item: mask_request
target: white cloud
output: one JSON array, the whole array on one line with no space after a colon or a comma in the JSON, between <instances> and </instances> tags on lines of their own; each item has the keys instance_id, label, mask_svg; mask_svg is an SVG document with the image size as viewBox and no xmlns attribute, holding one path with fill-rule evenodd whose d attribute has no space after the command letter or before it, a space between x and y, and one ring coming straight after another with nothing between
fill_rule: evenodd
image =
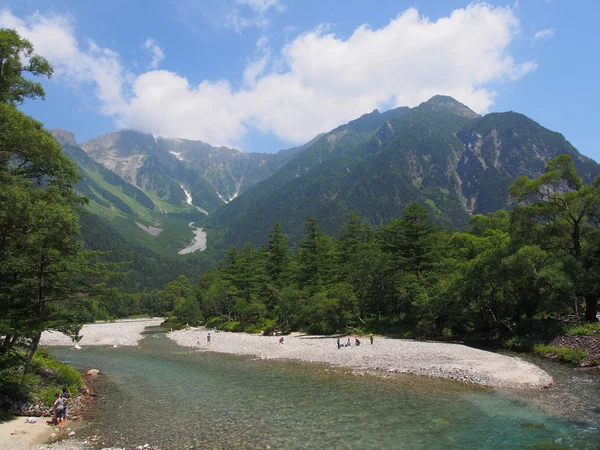
<instances>
[{"instance_id":1,"label":"white cloud","mask_svg":"<svg viewBox=\"0 0 600 450\"><path fill-rule=\"evenodd\" d=\"M165 58L164 52L161 48L152 38L148 37L142 47L150 52L152 59L149 65L150 69L156 69L161 61Z\"/></svg>"},{"instance_id":2,"label":"white cloud","mask_svg":"<svg viewBox=\"0 0 600 450\"><path fill-rule=\"evenodd\" d=\"M250 58L243 73L244 84L237 88L227 80L207 80L193 85L182 75L162 70L155 70L133 76L121 67L118 54L91 44L83 51L74 36L72 23L62 18L35 16L22 21L5 11L0 17L0 26L12 20L19 22L19 32L33 41L37 51L59 67L63 67L66 77L71 69L85 81L95 82L103 113L114 117L119 125L164 136L200 139L215 145L234 145L241 142L249 128L272 133L292 144L305 141L375 108L385 106L414 106L436 94L450 95L479 112L487 112L497 94L491 86L495 83L513 82L536 68L536 61L515 62L509 51L511 42L520 29L519 21L510 7L494 7L484 3L474 3L435 21L419 15L417 10L412 8L400 14L383 27L374 29L364 24L346 38L338 36L327 27L318 27L293 39L278 52L271 49L266 39L258 40L255 58ZM258 9L274 2L248 0Z\"/></svg>"},{"instance_id":3,"label":"white cloud","mask_svg":"<svg viewBox=\"0 0 600 450\"><path fill-rule=\"evenodd\" d=\"M555 29L551 28L547 28L536 32L534 36L534 40L536 40L551 39L555 34Z\"/></svg>"},{"instance_id":4,"label":"white cloud","mask_svg":"<svg viewBox=\"0 0 600 450\"><path fill-rule=\"evenodd\" d=\"M236 0L236 3L249 6L252 9L262 14L271 8L275 8L276 10L280 12L284 10L284 7L280 0Z\"/></svg>"},{"instance_id":5,"label":"white cloud","mask_svg":"<svg viewBox=\"0 0 600 450\"><path fill-rule=\"evenodd\" d=\"M129 76L122 68L118 55L110 49L99 47L93 40L86 40L87 48L83 51L74 35L73 22L65 16L46 16L36 13L24 20L16 17L7 10L0 10L0 27L12 28L17 30L20 35L32 41L36 52L44 56L54 65L55 75L72 81L76 83L93 83L95 88L95 94L100 101L103 113L107 115L118 115L126 105L122 90Z\"/></svg>"},{"instance_id":6,"label":"white cloud","mask_svg":"<svg viewBox=\"0 0 600 450\"><path fill-rule=\"evenodd\" d=\"M286 10L280 0L236 0L236 3L241 6L233 9L226 17L226 25L239 33L245 28L252 27L264 28L268 26L270 22L266 15L268 11L272 8L279 12ZM249 15L246 9L250 10Z\"/></svg>"}]
</instances>

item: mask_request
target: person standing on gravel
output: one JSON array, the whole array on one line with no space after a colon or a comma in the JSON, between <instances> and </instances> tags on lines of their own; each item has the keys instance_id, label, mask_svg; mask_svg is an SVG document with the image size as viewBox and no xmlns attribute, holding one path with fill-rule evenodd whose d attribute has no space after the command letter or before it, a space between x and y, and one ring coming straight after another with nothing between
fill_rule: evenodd
<instances>
[{"instance_id":1,"label":"person standing on gravel","mask_svg":"<svg viewBox=\"0 0 600 450\"><path fill-rule=\"evenodd\" d=\"M338 350L339 350L341 346L341 342L339 336L337 339L337 346Z\"/></svg>"},{"instance_id":2,"label":"person standing on gravel","mask_svg":"<svg viewBox=\"0 0 600 450\"><path fill-rule=\"evenodd\" d=\"M68 410L68 405L70 400L72 396L70 390L66 386L62 388L62 394L60 395L63 399L64 415L64 420L63 424L67 422L66 421Z\"/></svg>"},{"instance_id":3,"label":"person standing on gravel","mask_svg":"<svg viewBox=\"0 0 600 450\"><path fill-rule=\"evenodd\" d=\"M373 345L374 337L373 339L373 334L370 334L370 344Z\"/></svg>"},{"instance_id":4,"label":"person standing on gravel","mask_svg":"<svg viewBox=\"0 0 600 450\"><path fill-rule=\"evenodd\" d=\"M57 425L60 427L64 426L65 416L64 417L65 411L65 400L62 398L60 393L58 393L57 392L55 401L53 406L55 411Z\"/></svg>"},{"instance_id":5,"label":"person standing on gravel","mask_svg":"<svg viewBox=\"0 0 600 450\"><path fill-rule=\"evenodd\" d=\"M207 336L207 344L210 345L211 341L211 336L210 331Z\"/></svg>"}]
</instances>

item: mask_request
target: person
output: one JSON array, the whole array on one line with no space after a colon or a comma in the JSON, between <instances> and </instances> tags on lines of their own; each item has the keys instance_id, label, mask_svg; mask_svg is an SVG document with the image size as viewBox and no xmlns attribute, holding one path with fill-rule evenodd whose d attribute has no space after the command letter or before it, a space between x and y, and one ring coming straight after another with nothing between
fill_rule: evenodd
<instances>
[{"instance_id":1,"label":"person","mask_svg":"<svg viewBox=\"0 0 600 450\"><path fill-rule=\"evenodd\" d=\"M341 346L341 342L339 336L337 339L337 346L338 350L339 350Z\"/></svg>"},{"instance_id":2,"label":"person","mask_svg":"<svg viewBox=\"0 0 600 450\"><path fill-rule=\"evenodd\" d=\"M373 339L374 341L373 337L373 334L370 334L370 344L373 345Z\"/></svg>"},{"instance_id":3,"label":"person","mask_svg":"<svg viewBox=\"0 0 600 450\"><path fill-rule=\"evenodd\" d=\"M356 346L360 346L360 341L357 337L355 340L355 344Z\"/></svg>"},{"instance_id":4,"label":"person","mask_svg":"<svg viewBox=\"0 0 600 450\"><path fill-rule=\"evenodd\" d=\"M62 397L63 399L64 414L63 425L66 423L67 416L68 412L68 408L69 402L72 397L72 395L68 387L64 386L62 389L61 399Z\"/></svg>"},{"instance_id":5,"label":"person","mask_svg":"<svg viewBox=\"0 0 600 450\"><path fill-rule=\"evenodd\" d=\"M55 401L53 405L55 412L57 425L60 427L64 425L64 414L65 410L64 406L65 402L60 393L58 393L57 392Z\"/></svg>"},{"instance_id":6,"label":"person","mask_svg":"<svg viewBox=\"0 0 600 450\"><path fill-rule=\"evenodd\" d=\"M196 336L196 345L199 346L200 344L200 336Z\"/></svg>"},{"instance_id":7,"label":"person","mask_svg":"<svg viewBox=\"0 0 600 450\"><path fill-rule=\"evenodd\" d=\"M207 344L210 345L211 340L211 336L210 331L207 336Z\"/></svg>"},{"instance_id":8,"label":"person","mask_svg":"<svg viewBox=\"0 0 600 450\"><path fill-rule=\"evenodd\" d=\"M279 340L279 344L284 344L284 339L282 336Z\"/></svg>"},{"instance_id":9,"label":"person","mask_svg":"<svg viewBox=\"0 0 600 450\"><path fill-rule=\"evenodd\" d=\"M350 347L351 345L351 341L349 337L346 344L346 347Z\"/></svg>"}]
</instances>

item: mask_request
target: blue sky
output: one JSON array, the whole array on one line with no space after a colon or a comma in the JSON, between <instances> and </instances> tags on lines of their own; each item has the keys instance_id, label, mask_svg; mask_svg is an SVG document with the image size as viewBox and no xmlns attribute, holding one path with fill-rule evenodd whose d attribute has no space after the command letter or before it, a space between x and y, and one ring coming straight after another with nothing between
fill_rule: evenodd
<instances>
[{"instance_id":1,"label":"blue sky","mask_svg":"<svg viewBox=\"0 0 600 450\"><path fill-rule=\"evenodd\" d=\"M316 0L96 0L74 2L69 0L5 0L0 10L0 26L14 28L34 43L36 50L56 66L56 75L44 84L47 94L46 101L27 101L21 108L51 128L69 129L80 142L125 127L164 136L197 139L216 145L226 145L254 152L270 152L304 143L320 132L324 132L376 108L383 110L398 106L415 106L438 93L452 95L479 113L514 110L525 114L551 130L559 131L584 154L600 161L600 142L596 129L600 66L597 31L600 1L522 0L515 2L416 1Z\"/></svg>"}]
</instances>

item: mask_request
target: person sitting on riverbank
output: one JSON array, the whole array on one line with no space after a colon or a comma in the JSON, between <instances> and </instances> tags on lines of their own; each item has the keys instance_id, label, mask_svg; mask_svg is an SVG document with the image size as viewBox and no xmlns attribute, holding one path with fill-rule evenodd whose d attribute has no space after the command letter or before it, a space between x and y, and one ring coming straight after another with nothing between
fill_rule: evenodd
<instances>
[{"instance_id":1,"label":"person sitting on riverbank","mask_svg":"<svg viewBox=\"0 0 600 450\"><path fill-rule=\"evenodd\" d=\"M284 344L284 339L282 336L279 340L279 344Z\"/></svg>"},{"instance_id":2,"label":"person sitting on riverbank","mask_svg":"<svg viewBox=\"0 0 600 450\"><path fill-rule=\"evenodd\" d=\"M355 340L355 346L360 346L360 341L357 337Z\"/></svg>"},{"instance_id":3,"label":"person sitting on riverbank","mask_svg":"<svg viewBox=\"0 0 600 450\"><path fill-rule=\"evenodd\" d=\"M346 347L351 347L352 343L351 345L351 341L349 337L346 344Z\"/></svg>"}]
</instances>

